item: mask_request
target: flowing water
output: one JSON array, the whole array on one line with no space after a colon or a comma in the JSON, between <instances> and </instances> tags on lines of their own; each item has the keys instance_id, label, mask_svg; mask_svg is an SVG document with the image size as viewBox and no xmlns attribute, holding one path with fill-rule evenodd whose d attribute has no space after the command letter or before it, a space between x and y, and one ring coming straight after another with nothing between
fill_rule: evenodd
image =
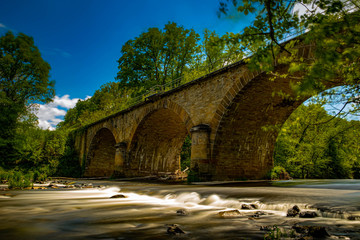
<instances>
[{"instance_id":1,"label":"flowing water","mask_svg":"<svg viewBox=\"0 0 360 240\"><path fill-rule=\"evenodd\" d=\"M75 189L67 189L63 188L53 189L13 191L0 191L0 239L208 239L263 239L266 231L260 230L261 227L276 225L285 231L290 232L293 225L307 225L324 226L329 234L329 239L360 239L360 180L279 181L274 183L260 182L192 184L166 184L143 182L86 180L77 180L78 183L92 183L95 188ZM319 217L313 218L286 217L287 209L292 208L295 204L303 211L316 211ZM174 235L168 232L170 224L175 224L186 233ZM222 216L218 212L240 209L235 216ZM127 198L110 198L120 193ZM252 209L242 209L244 205L249 207L252 203Z\"/></svg>"}]
</instances>

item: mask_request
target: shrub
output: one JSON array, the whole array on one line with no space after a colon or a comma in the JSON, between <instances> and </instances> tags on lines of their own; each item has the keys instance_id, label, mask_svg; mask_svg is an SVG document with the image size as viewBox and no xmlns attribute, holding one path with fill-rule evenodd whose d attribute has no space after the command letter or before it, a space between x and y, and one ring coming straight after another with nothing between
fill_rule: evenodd
<instances>
[{"instance_id":1,"label":"shrub","mask_svg":"<svg viewBox=\"0 0 360 240\"><path fill-rule=\"evenodd\" d=\"M291 178L289 174L286 172L285 168L284 168L280 166L278 166L274 167L271 171L270 176L271 180L287 180Z\"/></svg>"},{"instance_id":2,"label":"shrub","mask_svg":"<svg viewBox=\"0 0 360 240\"><path fill-rule=\"evenodd\" d=\"M21 189L32 186L33 177L33 173L31 173L23 174L22 172L18 171L12 171L14 172L10 172L8 180L10 190L11 189Z\"/></svg>"}]
</instances>

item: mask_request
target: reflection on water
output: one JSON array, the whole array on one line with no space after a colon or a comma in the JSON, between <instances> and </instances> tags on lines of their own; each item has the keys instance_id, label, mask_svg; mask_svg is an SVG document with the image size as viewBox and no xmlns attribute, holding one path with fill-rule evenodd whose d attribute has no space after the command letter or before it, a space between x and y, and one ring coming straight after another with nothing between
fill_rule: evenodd
<instances>
[{"instance_id":1,"label":"reflection on water","mask_svg":"<svg viewBox=\"0 0 360 240\"><path fill-rule=\"evenodd\" d=\"M332 239L360 239L360 180L331 180L308 181L280 181L268 187L263 184L235 183L231 184L191 185L175 185L148 183L100 181L92 181L95 187L102 185L106 187L79 190L61 189L13 191L0 191L0 239L174 239L263 239L265 232L259 228L274 225L290 229L295 224L325 226ZM287 209L291 208L296 204L302 210L316 211L319 217L313 218L286 217ZM186 234L171 235L166 230L175 223ZM229 217L220 216L218 212L239 209L236 216ZM119 194L123 194L126 198L110 198Z\"/></svg>"}]
</instances>

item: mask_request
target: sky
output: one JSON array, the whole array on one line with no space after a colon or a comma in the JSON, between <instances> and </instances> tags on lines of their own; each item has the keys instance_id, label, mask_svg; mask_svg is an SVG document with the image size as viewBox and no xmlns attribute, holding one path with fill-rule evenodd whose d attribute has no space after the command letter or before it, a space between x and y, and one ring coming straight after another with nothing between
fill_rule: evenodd
<instances>
[{"instance_id":1,"label":"sky","mask_svg":"<svg viewBox=\"0 0 360 240\"><path fill-rule=\"evenodd\" d=\"M0 0L0 36L4 35L9 30L16 34L21 32L33 37L36 45L40 50L43 59L51 65L50 79L55 81L56 96L51 104L41 105L37 113L40 128L53 129L63 118L68 109L74 107L79 99L83 100L89 98L102 85L115 79L121 48L125 42L138 36L151 27L163 28L166 23L174 22L188 29L192 28L201 35L205 29L214 30L220 35L230 32L239 32L252 21L252 16L236 15L231 18L218 18L217 13L219 5L219 0L184 0L180 1L168 0L135 0L129 1L116 0Z\"/></svg>"},{"instance_id":2,"label":"sky","mask_svg":"<svg viewBox=\"0 0 360 240\"><path fill-rule=\"evenodd\" d=\"M180 1L158 0L134 0L130 1L116 0L0 0L0 37L10 30L15 33L21 32L34 38L35 44L40 50L43 59L51 65L51 80L55 80L56 97L53 103L40 107L38 115L40 127L52 129L63 117L68 109L74 106L79 99L85 99L91 96L102 85L110 81L114 81L117 71L117 61L120 57L120 51L125 42L138 36L151 27L163 28L165 24L172 21L188 29L192 28L201 35L204 29L214 30L220 35L230 32L239 32L243 27L251 22L250 17L238 16L234 19L218 18L217 13L219 5L219 0L184 0Z\"/></svg>"}]
</instances>

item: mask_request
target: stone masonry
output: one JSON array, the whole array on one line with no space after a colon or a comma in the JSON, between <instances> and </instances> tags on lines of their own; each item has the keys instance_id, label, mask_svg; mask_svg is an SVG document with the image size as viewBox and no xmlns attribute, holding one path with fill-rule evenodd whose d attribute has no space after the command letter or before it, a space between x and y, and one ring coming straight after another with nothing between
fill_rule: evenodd
<instances>
[{"instance_id":1,"label":"stone masonry","mask_svg":"<svg viewBox=\"0 0 360 240\"><path fill-rule=\"evenodd\" d=\"M172 173L180 168L180 151L186 136L190 135L192 139L191 166L192 171L197 173L202 180L218 180L259 179L264 178L266 174L273 166L273 151L277 133L273 131L263 130L267 126L284 123L288 117L305 99L294 101L288 101L272 93L281 91L285 93L292 94L290 87L290 79L285 78L270 82L270 77L263 73L250 71L243 60L167 92L152 97L144 102L106 118L88 126L82 133L76 136L75 147L79 154L81 163L85 169L84 176L108 176L115 175L129 177L168 173ZM299 46L299 55L305 58L311 57L311 46ZM278 65L276 70L281 73L286 71L287 66Z\"/></svg>"}]
</instances>

